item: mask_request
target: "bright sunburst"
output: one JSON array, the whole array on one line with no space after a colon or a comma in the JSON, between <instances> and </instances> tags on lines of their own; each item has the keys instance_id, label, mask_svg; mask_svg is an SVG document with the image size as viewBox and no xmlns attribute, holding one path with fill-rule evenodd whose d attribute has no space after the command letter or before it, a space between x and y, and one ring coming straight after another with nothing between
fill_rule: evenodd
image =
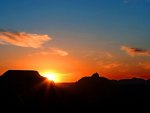
<instances>
[{"instance_id":1,"label":"bright sunburst","mask_svg":"<svg viewBox=\"0 0 150 113\"><path fill-rule=\"evenodd\" d=\"M52 81L57 82L57 74L55 73L50 72L46 72L42 74L43 76Z\"/></svg>"}]
</instances>

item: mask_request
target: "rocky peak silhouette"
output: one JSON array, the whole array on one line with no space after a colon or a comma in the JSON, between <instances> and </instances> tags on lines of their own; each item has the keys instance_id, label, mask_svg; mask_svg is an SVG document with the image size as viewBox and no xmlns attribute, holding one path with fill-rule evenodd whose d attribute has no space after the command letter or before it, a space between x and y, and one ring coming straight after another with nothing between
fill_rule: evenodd
<instances>
[{"instance_id":1,"label":"rocky peak silhouette","mask_svg":"<svg viewBox=\"0 0 150 113\"><path fill-rule=\"evenodd\" d=\"M95 73L91 76L92 78L99 79L99 74L97 72Z\"/></svg>"}]
</instances>

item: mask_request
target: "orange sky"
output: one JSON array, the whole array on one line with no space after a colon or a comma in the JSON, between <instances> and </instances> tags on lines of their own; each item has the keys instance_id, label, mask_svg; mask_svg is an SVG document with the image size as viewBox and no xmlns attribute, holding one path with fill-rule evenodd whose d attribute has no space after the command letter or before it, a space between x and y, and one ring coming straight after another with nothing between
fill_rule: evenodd
<instances>
[{"instance_id":1,"label":"orange sky","mask_svg":"<svg viewBox=\"0 0 150 113\"><path fill-rule=\"evenodd\" d=\"M96 72L97 72L102 76L112 79L120 79L136 77L149 78L149 63L147 62L139 63L136 61L140 59L132 56L130 59L129 61L127 54L126 56L116 60L115 56L109 53L101 52L102 55L98 55L102 57L97 59L95 54L82 55L81 57L73 55L68 52L68 54L64 56L55 53L55 54L50 51L52 54L49 53L41 54L41 51L29 52L30 53L23 51L19 53L23 54L15 53L9 51L10 56L4 57L1 63L2 64L0 70L1 75L4 72L9 69L21 69L38 70L41 75L44 72L52 73L56 73L57 82L74 82L78 80L84 76L89 76ZM23 50L28 48L22 48L11 46L5 46L12 49L11 50L21 49ZM126 60L128 61L126 64Z\"/></svg>"},{"instance_id":2,"label":"orange sky","mask_svg":"<svg viewBox=\"0 0 150 113\"><path fill-rule=\"evenodd\" d=\"M30 0L16 0L10 1L2 0L0 3L0 15L1 13L0 24L0 75L4 73L6 70L13 69L22 69L37 70L41 73L48 71L58 73L57 76L60 82L74 82L85 76L89 76L96 72L97 72L102 76L112 79L118 79L135 77L150 78L150 20L150 0Z\"/></svg>"}]
</instances>

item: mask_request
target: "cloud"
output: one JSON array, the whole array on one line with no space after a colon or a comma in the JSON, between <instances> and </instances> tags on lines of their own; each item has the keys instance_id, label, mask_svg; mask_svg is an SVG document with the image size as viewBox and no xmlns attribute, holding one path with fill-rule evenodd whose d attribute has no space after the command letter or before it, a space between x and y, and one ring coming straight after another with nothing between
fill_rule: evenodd
<instances>
[{"instance_id":1,"label":"cloud","mask_svg":"<svg viewBox=\"0 0 150 113\"><path fill-rule=\"evenodd\" d=\"M145 69L150 69L150 62L141 62L140 61L139 66Z\"/></svg>"},{"instance_id":2,"label":"cloud","mask_svg":"<svg viewBox=\"0 0 150 113\"><path fill-rule=\"evenodd\" d=\"M105 63L101 61L99 61L98 64L100 67L107 69L116 68L120 66L122 64L118 63L114 63L116 62L110 63Z\"/></svg>"},{"instance_id":3,"label":"cloud","mask_svg":"<svg viewBox=\"0 0 150 113\"><path fill-rule=\"evenodd\" d=\"M0 44L2 45L6 45L5 44L4 42L0 40Z\"/></svg>"},{"instance_id":4,"label":"cloud","mask_svg":"<svg viewBox=\"0 0 150 113\"><path fill-rule=\"evenodd\" d=\"M55 48L49 47L51 48L48 48L44 50L42 50L39 52L34 53L29 55L29 56L40 55L53 55L66 56L70 54L66 51L59 48Z\"/></svg>"},{"instance_id":5,"label":"cloud","mask_svg":"<svg viewBox=\"0 0 150 113\"><path fill-rule=\"evenodd\" d=\"M95 61L98 61L102 59L110 59L115 58L115 55L109 52L105 51L97 51L93 50L89 50L83 53L85 57L92 59Z\"/></svg>"},{"instance_id":6,"label":"cloud","mask_svg":"<svg viewBox=\"0 0 150 113\"><path fill-rule=\"evenodd\" d=\"M119 67L121 65L117 63L111 63L106 65L103 67L107 69Z\"/></svg>"},{"instance_id":7,"label":"cloud","mask_svg":"<svg viewBox=\"0 0 150 113\"><path fill-rule=\"evenodd\" d=\"M11 45L23 47L39 48L40 47L46 42L52 39L50 38L52 37L47 36L49 35L43 34L34 34L23 32L15 32L1 31L0 34L0 44L7 45Z\"/></svg>"},{"instance_id":8,"label":"cloud","mask_svg":"<svg viewBox=\"0 0 150 113\"><path fill-rule=\"evenodd\" d=\"M52 54L56 54L62 56L67 56L68 54L69 53L61 49L57 48L50 48Z\"/></svg>"},{"instance_id":9,"label":"cloud","mask_svg":"<svg viewBox=\"0 0 150 113\"><path fill-rule=\"evenodd\" d=\"M121 49L122 50L124 51L131 56L150 56L150 51L144 50L137 48L133 48L125 46L122 46Z\"/></svg>"},{"instance_id":10,"label":"cloud","mask_svg":"<svg viewBox=\"0 0 150 113\"><path fill-rule=\"evenodd\" d=\"M105 52L107 58L113 58L114 56L114 55L108 52Z\"/></svg>"}]
</instances>

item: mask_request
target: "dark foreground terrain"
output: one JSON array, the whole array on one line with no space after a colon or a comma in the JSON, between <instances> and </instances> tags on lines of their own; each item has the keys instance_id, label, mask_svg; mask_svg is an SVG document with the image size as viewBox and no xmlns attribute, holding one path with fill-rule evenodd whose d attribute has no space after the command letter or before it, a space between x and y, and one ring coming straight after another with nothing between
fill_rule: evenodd
<instances>
[{"instance_id":1,"label":"dark foreground terrain","mask_svg":"<svg viewBox=\"0 0 150 113\"><path fill-rule=\"evenodd\" d=\"M25 111L26 112L49 112L49 113L53 111L58 112L58 111L63 112L77 112L84 111L82 112L91 111L99 112L104 111L110 111L114 112L118 111L121 112L125 111L130 112L131 110L136 111L145 111L150 112L150 80L146 80L137 78L117 80L110 80L103 77L99 77L98 73L94 73L93 75L88 77L84 77L74 83L70 84L64 86L60 84L59 85L49 81L45 78L39 75L38 71L22 70L9 70L3 74L0 78L0 110L5 112L9 111L10 112L19 111L20 113Z\"/></svg>"}]
</instances>

